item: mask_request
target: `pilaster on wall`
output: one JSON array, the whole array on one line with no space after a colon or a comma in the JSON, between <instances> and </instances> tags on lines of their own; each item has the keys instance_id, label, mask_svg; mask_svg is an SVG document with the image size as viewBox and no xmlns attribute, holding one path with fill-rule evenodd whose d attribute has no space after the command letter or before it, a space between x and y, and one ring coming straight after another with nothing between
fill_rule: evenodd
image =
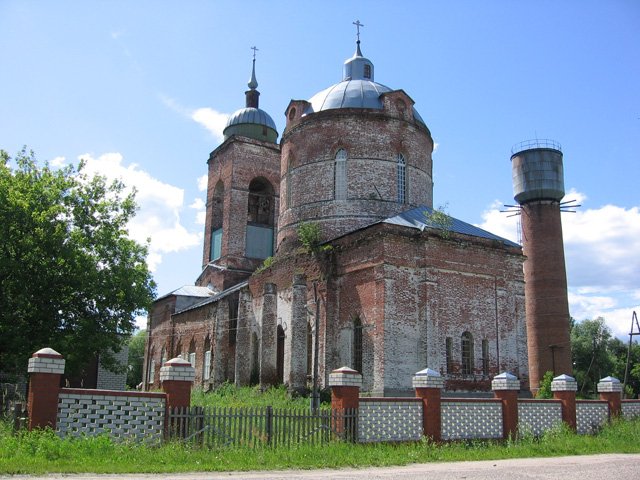
<instances>
[{"instance_id":1,"label":"pilaster on wall","mask_svg":"<svg viewBox=\"0 0 640 480\"><path fill-rule=\"evenodd\" d=\"M495 376L492 382L492 388L495 398L500 399L502 403L503 431L503 439L513 438L517 435L518 415L518 393L520 389L520 383L517 377L507 372L504 372Z\"/></svg>"},{"instance_id":2,"label":"pilaster on wall","mask_svg":"<svg viewBox=\"0 0 640 480\"><path fill-rule=\"evenodd\" d=\"M307 291L306 276L302 274L295 274L293 278L291 313L291 351L296 353L291 355L291 362L289 372L289 378L284 380L288 383L290 391L299 392L305 392L307 377L307 312L306 308L307 298Z\"/></svg>"},{"instance_id":3,"label":"pilaster on wall","mask_svg":"<svg viewBox=\"0 0 640 480\"><path fill-rule=\"evenodd\" d=\"M56 425L59 393L61 378L64 373L65 361L62 355L50 348L43 348L33 354L28 363L29 383L28 405L29 429L50 427L55 429Z\"/></svg>"},{"instance_id":4,"label":"pilaster on wall","mask_svg":"<svg viewBox=\"0 0 640 480\"><path fill-rule=\"evenodd\" d=\"M563 374L554 378L551 384L551 389L554 399L560 400L562 407L562 420L575 432L577 427L576 406L576 399L577 383L574 378L565 374Z\"/></svg>"},{"instance_id":5,"label":"pilaster on wall","mask_svg":"<svg viewBox=\"0 0 640 480\"><path fill-rule=\"evenodd\" d=\"M415 390L416 397L421 398L423 403L423 435L432 440L438 443L441 439L441 391L444 385L444 380L440 374L434 370L427 368L416 373L412 381L413 386Z\"/></svg>"},{"instance_id":6,"label":"pilaster on wall","mask_svg":"<svg viewBox=\"0 0 640 480\"><path fill-rule=\"evenodd\" d=\"M609 414L610 418L619 416L621 413L621 403L622 385L618 379L614 377L608 376L601 379L597 385L597 390L600 395L600 399L608 402L609 408Z\"/></svg>"},{"instance_id":7,"label":"pilaster on wall","mask_svg":"<svg viewBox=\"0 0 640 480\"><path fill-rule=\"evenodd\" d=\"M235 363L234 375L235 373L235 385L238 387L249 385L251 380L252 360L251 337L250 318L251 304L252 300L248 290L240 290L236 338Z\"/></svg>"},{"instance_id":8,"label":"pilaster on wall","mask_svg":"<svg viewBox=\"0 0 640 480\"><path fill-rule=\"evenodd\" d=\"M272 283L266 283L264 286L260 346L260 386L263 388L278 384L278 378L276 361L277 349L277 310L276 285Z\"/></svg>"}]
</instances>

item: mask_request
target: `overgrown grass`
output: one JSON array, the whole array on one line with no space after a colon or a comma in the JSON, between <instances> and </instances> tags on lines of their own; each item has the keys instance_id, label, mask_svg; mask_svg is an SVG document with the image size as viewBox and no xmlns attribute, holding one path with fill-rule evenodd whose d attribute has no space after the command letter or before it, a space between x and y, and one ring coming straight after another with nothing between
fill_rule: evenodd
<instances>
[{"instance_id":1,"label":"overgrown grass","mask_svg":"<svg viewBox=\"0 0 640 480\"><path fill-rule=\"evenodd\" d=\"M192 389L191 404L195 406L240 407L258 407L271 406L275 408L309 408L311 399L307 396L296 396L292 398L285 386L273 386L263 391L259 386L249 387L238 387L229 383L225 383L211 392L205 392L201 389ZM322 403L321 407L330 408L330 394L324 390L321 394Z\"/></svg>"},{"instance_id":2,"label":"overgrown grass","mask_svg":"<svg viewBox=\"0 0 640 480\"><path fill-rule=\"evenodd\" d=\"M197 406L236 407L258 407L271 406L275 408L308 408L311 400L307 397L299 397L291 398L285 386L270 387L266 390L262 391L259 386L251 387L236 387L232 384L226 383L210 392L205 393L202 389L193 389L191 397L191 404Z\"/></svg>"},{"instance_id":3,"label":"overgrown grass","mask_svg":"<svg viewBox=\"0 0 640 480\"><path fill-rule=\"evenodd\" d=\"M41 474L49 472L140 473L162 473L196 471L239 471L298 468L302 469L401 465L413 463L470 460L489 460L511 458L610 453L640 453L640 418L632 421L618 421L606 426L597 436L575 435L564 427L549 431L541 438L528 437L503 443L475 441L435 445L426 441L406 444L360 444L334 443L324 446L299 446L294 448L260 449L234 448L204 449L177 442L155 447L138 444L114 443L105 436L90 438L60 439L51 431L24 432L14 435L7 423L0 424L0 474Z\"/></svg>"}]
</instances>

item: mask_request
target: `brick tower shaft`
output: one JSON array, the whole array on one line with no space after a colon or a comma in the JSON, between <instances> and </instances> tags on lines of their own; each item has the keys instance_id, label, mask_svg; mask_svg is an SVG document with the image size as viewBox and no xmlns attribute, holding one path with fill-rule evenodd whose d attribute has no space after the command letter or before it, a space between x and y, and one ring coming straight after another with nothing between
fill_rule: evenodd
<instances>
[{"instance_id":1,"label":"brick tower shaft","mask_svg":"<svg viewBox=\"0 0 640 480\"><path fill-rule=\"evenodd\" d=\"M570 329L567 287L560 208L559 201L535 201L523 205L521 214L523 243L523 252L526 257L524 265L525 287L525 302L527 326L530 385L533 390L538 390L539 383L546 371L554 371L554 376L572 373L572 367L570 343Z\"/></svg>"}]
</instances>

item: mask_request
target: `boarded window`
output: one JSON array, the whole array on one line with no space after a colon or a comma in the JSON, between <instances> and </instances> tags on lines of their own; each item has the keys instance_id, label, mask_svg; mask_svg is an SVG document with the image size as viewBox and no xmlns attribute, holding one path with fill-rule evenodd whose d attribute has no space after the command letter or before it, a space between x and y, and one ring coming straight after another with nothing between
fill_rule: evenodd
<instances>
[{"instance_id":1,"label":"boarded window","mask_svg":"<svg viewBox=\"0 0 640 480\"><path fill-rule=\"evenodd\" d=\"M212 261L220 258L221 256L222 236L223 232L222 228L212 231L211 242L210 260Z\"/></svg>"}]
</instances>

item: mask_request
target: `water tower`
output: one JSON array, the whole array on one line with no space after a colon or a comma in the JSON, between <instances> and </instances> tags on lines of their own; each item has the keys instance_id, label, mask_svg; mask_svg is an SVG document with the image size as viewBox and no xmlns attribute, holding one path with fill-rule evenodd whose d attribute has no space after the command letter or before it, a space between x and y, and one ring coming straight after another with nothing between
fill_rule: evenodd
<instances>
[{"instance_id":1,"label":"water tower","mask_svg":"<svg viewBox=\"0 0 640 480\"><path fill-rule=\"evenodd\" d=\"M545 371L552 371L555 376L562 374L572 374L572 364L570 342L570 322L561 219L561 201L564 196L563 165L563 155L559 143L548 140L533 140L520 143L513 148L511 157L514 197L520 206L523 252L526 257L524 265L526 321L527 326L530 388L536 393Z\"/></svg>"}]
</instances>

